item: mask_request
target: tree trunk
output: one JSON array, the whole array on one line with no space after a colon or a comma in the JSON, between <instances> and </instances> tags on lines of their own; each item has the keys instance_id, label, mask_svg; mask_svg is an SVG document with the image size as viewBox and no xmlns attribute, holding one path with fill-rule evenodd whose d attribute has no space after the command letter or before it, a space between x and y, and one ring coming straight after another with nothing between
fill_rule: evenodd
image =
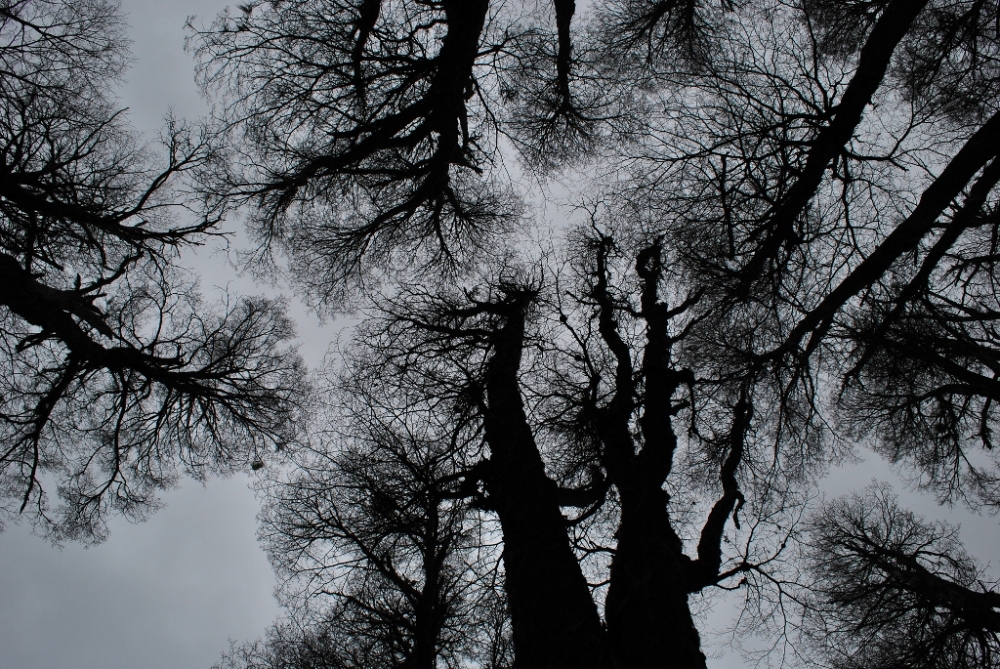
<instances>
[{"instance_id":1,"label":"tree trunk","mask_svg":"<svg viewBox=\"0 0 1000 669\"><path fill-rule=\"evenodd\" d=\"M424 534L423 568L424 574L424 583L415 614L414 645L408 668L417 669L435 669L437 665L438 642L441 635L443 619L441 613L445 602L441 602L441 567L448 550L447 546L440 544L439 527L439 501L433 498L427 505L427 524Z\"/></svg>"},{"instance_id":2,"label":"tree trunk","mask_svg":"<svg viewBox=\"0 0 1000 669\"><path fill-rule=\"evenodd\" d=\"M500 520L504 536L504 563L517 669L597 669L606 665L604 630L587 584L567 537L565 521L558 504L556 486L548 477L525 415L517 380L524 335L523 307L512 307L505 324L494 336L495 352L489 364L486 390L488 405L484 430L491 450L491 463L487 491Z\"/></svg>"},{"instance_id":3,"label":"tree trunk","mask_svg":"<svg viewBox=\"0 0 1000 669\"><path fill-rule=\"evenodd\" d=\"M611 567L610 580L605 609L609 640L613 654L622 669L650 669L668 666L672 669L706 669L706 659L700 648L700 639L688 606L688 567L690 560L681 552L681 543L670 525L664 492L657 490L654 498L648 494L628 499L623 492L621 521L617 533L618 543Z\"/></svg>"},{"instance_id":4,"label":"tree trunk","mask_svg":"<svg viewBox=\"0 0 1000 669\"><path fill-rule=\"evenodd\" d=\"M644 382L643 411L639 423L643 438L638 454L630 425L635 392L629 355L610 317L612 301L604 299L607 322L602 324L602 333L611 350L620 350L615 403L602 430L609 474L620 492L621 514L605 609L609 640L616 661L624 669L643 669L669 666L673 669L705 669L706 662L688 604L691 560L683 554L682 542L672 528L666 506L668 498L662 488L671 471L676 442L671 421L672 398L682 376L671 363L671 340L668 334L670 312L657 296L662 272L660 243L656 241L637 255L636 272L642 279L642 316L646 323L646 342L642 364ZM608 294L603 283L599 288L603 296Z\"/></svg>"}]
</instances>

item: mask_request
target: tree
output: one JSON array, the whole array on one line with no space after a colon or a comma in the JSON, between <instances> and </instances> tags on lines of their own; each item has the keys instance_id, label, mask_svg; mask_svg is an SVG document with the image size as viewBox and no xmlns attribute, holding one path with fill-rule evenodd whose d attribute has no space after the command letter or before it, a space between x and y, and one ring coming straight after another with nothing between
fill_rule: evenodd
<instances>
[{"instance_id":1,"label":"tree","mask_svg":"<svg viewBox=\"0 0 1000 669\"><path fill-rule=\"evenodd\" d=\"M352 296L365 293L371 318L357 345L378 372L386 396L417 397L412 410L464 417L488 449L463 477L463 488L495 514L503 534L504 585L518 667L706 666L689 600L698 592L745 588L756 609L785 596L781 565L816 477L857 441L865 439L945 500L996 505L997 462L991 454L997 369L995 264L1000 151L998 6L982 0L617 1L598 3L582 23L572 1L547 4L336 2L299 1L251 3L193 36L205 87L221 95L223 125L243 163L218 184L220 196L259 205L252 221L263 254L284 251L304 292L322 309L337 310ZM517 150L525 181L570 173L589 188L571 232L542 253L510 231L529 227L530 186L505 177L504 154ZM483 260L497 233L508 234L497 264Z\"/></svg>"},{"instance_id":2,"label":"tree","mask_svg":"<svg viewBox=\"0 0 1000 669\"><path fill-rule=\"evenodd\" d=\"M395 393L386 397L360 363L342 369L333 393L338 400L328 430L317 437L317 447L298 451L289 479L272 481L262 517L262 541L280 577L282 598L291 615L271 629L266 640L237 647L223 660L222 667L297 667L308 666L348 668L409 667L416 669L468 666L469 661L496 668L508 666L501 601L496 584L499 557L490 527L457 487L469 450L461 429L418 407Z\"/></svg>"},{"instance_id":3,"label":"tree","mask_svg":"<svg viewBox=\"0 0 1000 669\"><path fill-rule=\"evenodd\" d=\"M215 313L200 300L194 282L177 267L177 253L215 233L226 206L181 184L185 176L218 162L208 131L170 120L163 133L163 157L159 159L128 126L110 91L123 71L127 55L124 26L115 3L94 1L20 0L0 6L0 254L2 345L0 381L0 493L5 517L28 512L35 525L57 539L99 540L105 535L104 517L110 509L138 519L157 505L155 492L174 483L179 465L196 477L254 460L262 450L290 440L302 367L287 345L293 328L278 305L263 299L237 300ZM54 513L44 488L54 483L64 504ZM202 211L196 220L184 212Z\"/></svg>"},{"instance_id":4,"label":"tree","mask_svg":"<svg viewBox=\"0 0 1000 669\"><path fill-rule=\"evenodd\" d=\"M872 488L863 494L836 500L811 521L809 546L811 570L817 579L810 585L815 596L809 603L814 625L808 630L833 667L995 667L1000 644L1000 595L991 588L996 584L984 582L982 568L962 549L953 527L928 522L899 507L892 493L882 488Z\"/></svg>"}]
</instances>

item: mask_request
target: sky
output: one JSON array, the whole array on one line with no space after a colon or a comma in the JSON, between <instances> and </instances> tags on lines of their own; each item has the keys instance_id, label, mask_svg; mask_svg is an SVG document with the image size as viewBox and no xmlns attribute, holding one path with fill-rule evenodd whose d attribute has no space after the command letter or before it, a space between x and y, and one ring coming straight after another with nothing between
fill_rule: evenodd
<instances>
[{"instance_id":1,"label":"sky","mask_svg":"<svg viewBox=\"0 0 1000 669\"><path fill-rule=\"evenodd\" d=\"M249 487L250 476L241 474L201 484L188 480L162 497L167 507L139 525L113 520L109 541L90 549L71 544L58 549L32 534L26 525L14 525L0 535L0 663L0 669L208 669L232 641L258 638L280 612L273 596L275 579L255 537L258 503ZM192 81L192 58L183 49L185 19L194 14L196 24L207 24L227 3L223 0L123 0L122 7L130 22L134 62L121 92L122 105L128 107L135 126L154 134L169 108L179 117L195 118L208 110ZM962 537L971 553L1000 569L1000 539L996 519L936 506L925 496L903 491L903 502L927 515L962 523ZM248 280L238 277L211 248L183 260L203 276L203 288L210 297L225 285L245 292L254 288ZM318 364L337 331L336 324L323 324L292 299L304 355L311 364ZM871 459L835 471L824 487L830 495L861 489L875 478L895 480L886 466ZM711 669L728 669L744 665L733 653L712 658ZM721 610L709 620L706 637L727 618Z\"/></svg>"}]
</instances>

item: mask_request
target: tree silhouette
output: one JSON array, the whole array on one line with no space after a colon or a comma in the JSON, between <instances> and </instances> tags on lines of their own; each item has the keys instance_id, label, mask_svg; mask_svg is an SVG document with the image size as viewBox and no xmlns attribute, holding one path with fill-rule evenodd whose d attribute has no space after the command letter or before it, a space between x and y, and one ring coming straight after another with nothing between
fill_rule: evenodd
<instances>
[{"instance_id":1,"label":"tree silhouette","mask_svg":"<svg viewBox=\"0 0 1000 669\"><path fill-rule=\"evenodd\" d=\"M812 570L815 574L811 616L815 626L809 630L833 667L986 667L995 665L1000 633L1000 597L983 578L982 570L959 544L954 528L925 521L898 506L891 493L882 488L871 488L863 494L835 501L811 522L809 546Z\"/></svg>"},{"instance_id":2,"label":"tree silhouette","mask_svg":"<svg viewBox=\"0 0 1000 669\"><path fill-rule=\"evenodd\" d=\"M470 449L460 423L454 424L431 411L418 409L419 399L411 395L408 402L398 393L387 395L360 361L342 370L332 392L339 405L331 409L330 426L317 440L320 445L298 451L289 477L270 484L263 518L263 543L282 580L282 599L290 611L289 620L274 627L265 641L234 648L221 666L303 666L304 657L321 667L462 667L472 661L499 669L509 663L502 601L498 587L498 556L496 533L459 488Z\"/></svg>"},{"instance_id":3,"label":"tree silhouette","mask_svg":"<svg viewBox=\"0 0 1000 669\"><path fill-rule=\"evenodd\" d=\"M4 4L0 11L0 137L3 163L0 181L0 276L3 280L0 415L0 493L4 515L28 512L33 522L55 538L101 539L105 531L103 516L111 508L135 519L156 506L155 492L173 483L179 465L197 477L255 459L260 450L289 440L297 404L294 391L303 374L297 357L286 347L293 328L278 306L262 298L236 301L215 313L200 301L193 281L174 266L179 249L202 242L216 227L225 207L181 186L179 179L216 161L207 131L170 121L163 133L163 158L140 144L108 90L121 75L127 56L123 24L113 3L24 0ZM43 485L56 484L64 505L54 513ZM176 210L202 209L201 218L176 216Z\"/></svg>"},{"instance_id":4,"label":"tree silhouette","mask_svg":"<svg viewBox=\"0 0 1000 669\"><path fill-rule=\"evenodd\" d=\"M797 521L820 473L863 439L944 500L996 505L998 473L992 442L997 367L995 270L1000 152L998 7L984 0L822 0L743 2L609 0L578 16L574 3L338 2L253 2L192 36L205 89L218 95L235 165L210 185L221 199L256 206L250 220L263 254L286 252L293 276L318 308L335 311L360 294L368 317L354 347L384 396L400 398L402 414L427 415L475 434L455 446L465 459L458 488L499 522L503 538L504 586L517 667L706 666L691 601L696 592L744 588L758 624L768 602L801 595L789 583ZM529 214L537 199L529 181L569 176L585 185L579 214L559 240L538 253ZM935 597L914 585L901 600L946 646L958 638L933 631L967 614L921 619ZM952 660L990 666L992 636L971 652L949 650ZM885 531L873 533L899 564L916 555ZM954 597L974 591L959 567L941 575ZM871 557L852 552L828 583L842 579ZM854 614L834 596L824 611L834 621ZM851 533L849 525L829 519L818 537ZM958 546L945 541L942 549L964 565ZM895 603L871 599L868 611Z\"/></svg>"}]
</instances>

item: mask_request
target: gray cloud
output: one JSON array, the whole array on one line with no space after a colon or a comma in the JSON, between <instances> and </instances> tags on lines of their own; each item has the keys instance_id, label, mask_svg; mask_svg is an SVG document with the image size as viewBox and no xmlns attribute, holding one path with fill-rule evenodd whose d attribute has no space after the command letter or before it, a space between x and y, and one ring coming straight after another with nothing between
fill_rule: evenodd
<instances>
[{"instance_id":1,"label":"gray cloud","mask_svg":"<svg viewBox=\"0 0 1000 669\"><path fill-rule=\"evenodd\" d=\"M112 536L106 543L89 549L73 544L58 550L30 533L25 526L11 527L0 538L0 604L0 669L151 669L208 668L227 647L227 638L241 639L258 637L278 612L272 594L275 579L255 539L256 502L244 475L209 482L206 488L190 480L163 497L168 506L146 523L132 525L120 520L112 522Z\"/></svg>"}]
</instances>

